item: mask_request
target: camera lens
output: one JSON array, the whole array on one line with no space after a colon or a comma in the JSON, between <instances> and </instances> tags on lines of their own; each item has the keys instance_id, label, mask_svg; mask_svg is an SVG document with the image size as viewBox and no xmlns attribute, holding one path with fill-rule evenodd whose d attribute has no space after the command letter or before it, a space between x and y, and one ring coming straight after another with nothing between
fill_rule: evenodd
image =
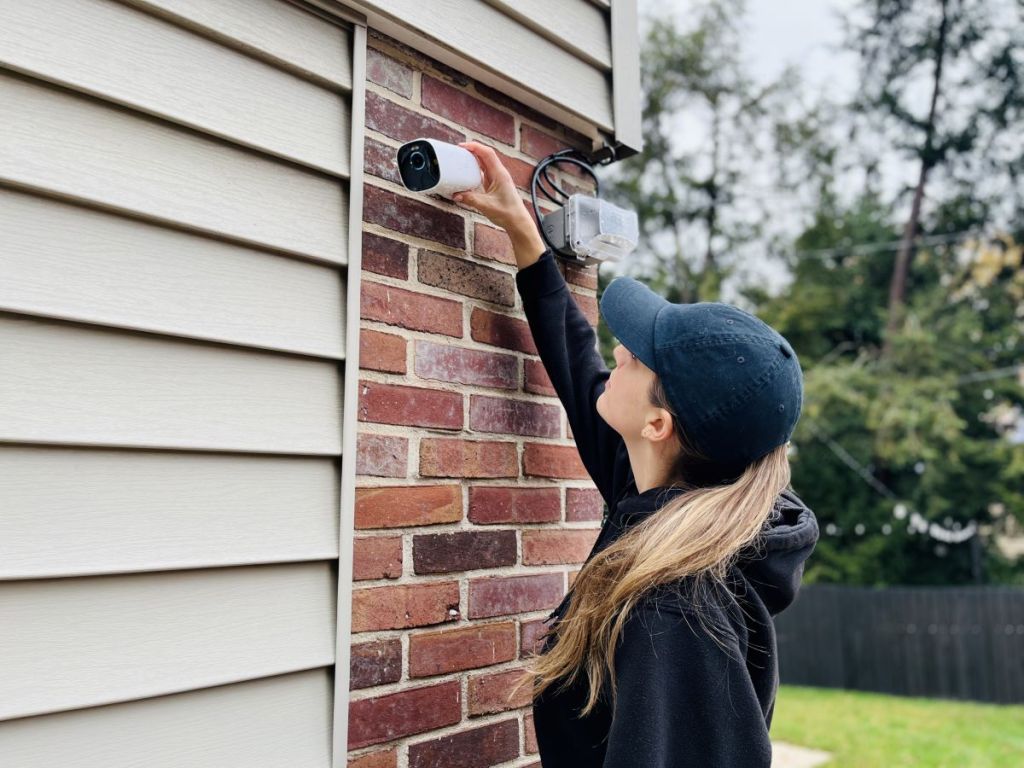
<instances>
[{"instance_id":1,"label":"camera lens","mask_svg":"<svg viewBox=\"0 0 1024 768\"><path fill-rule=\"evenodd\" d=\"M409 158L409 163L414 170L422 170L426 165L426 158L422 151L417 150L410 153Z\"/></svg>"}]
</instances>

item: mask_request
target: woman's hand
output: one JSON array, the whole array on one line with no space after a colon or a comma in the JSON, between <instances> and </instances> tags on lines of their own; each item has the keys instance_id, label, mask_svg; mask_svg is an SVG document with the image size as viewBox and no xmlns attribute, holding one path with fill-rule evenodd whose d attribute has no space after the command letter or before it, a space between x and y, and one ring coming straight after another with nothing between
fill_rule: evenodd
<instances>
[{"instance_id":1,"label":"woman's hand","mask_svg":"<svg viewBox=\"0 0 1024 768\"><path fill-rule=\"evenodd\" d=\"M458 145L470 151L476 158L481 168L482 180L481 191L467 191L454 194L453 199L470 207L485 215L492 222L512 234L514 229L535 228L533 221L526 209L509 172L501 162L494 149L473 140Z\"/></svg>"},{"instance_id":2,"label":"woman's hand","mask_svg":"<svg viewBox=\"0 0 1024 768\"><path fill-rule=\"evenodd\" d=\"M477 142L472 141L458 144L472 153L480 165L482 178L481 191L467 191L454 194L453 199L470 207L485 215L490 221L504 229L510 237L518 267L522 269L536 262L546 249L537 225L521 199L511 175L502 163L493 149Z\"/></svg>"}]
</instances>

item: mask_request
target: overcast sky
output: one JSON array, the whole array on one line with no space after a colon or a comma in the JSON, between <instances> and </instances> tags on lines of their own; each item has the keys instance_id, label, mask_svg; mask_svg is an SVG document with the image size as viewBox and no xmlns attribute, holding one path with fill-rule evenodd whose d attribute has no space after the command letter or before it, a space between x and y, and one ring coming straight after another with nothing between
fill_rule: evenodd
<instances>
[{"instance_id":1,"label":"overcast sky","mask_svg":"<svg viewBox=\"0 0 1024 768\"><path fill-rule=\"evenodd\" d=\"M787 64L797 65L807 88L813 92L824 90L833 100L842 100L850 94L856 83L856 63L852 54L838 50L843 35L839 17L842 11L851 7L856 0L748 0L748 12L745 27L744 55L749 65L749 72L764 82L775 79ZM687 14L696 4L685 0L639 0L640 17L674 15L682 29L688 29L691 25ZM679 115L677 139L682 146L701 142L703 126L699 122ZM766 262L756 264L754 258L744 261L771 286L780 288L785 277L778 265ZM782 201L782 206L788 210L787 217L793 218L793 228L798 229L797 213L802 209L798 201ZM627 271L626 264L610 264L605 269L613 276Z\"/></svg>"}]
</instances>

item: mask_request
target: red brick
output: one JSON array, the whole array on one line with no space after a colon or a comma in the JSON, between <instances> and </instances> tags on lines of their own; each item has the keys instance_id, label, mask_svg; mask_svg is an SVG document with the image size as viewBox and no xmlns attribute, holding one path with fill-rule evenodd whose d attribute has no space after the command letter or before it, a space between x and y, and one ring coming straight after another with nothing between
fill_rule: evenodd
<instances>
[{"instance_id":1,"label":"red brick","mask_svg":"<svg viewBox=\"0 0 1024 768\"><path fill-rule=\"evenodd\" d=\"M518 457L515 444L511 442L485 441L469 441L461 439L423 438L420 444L420 462L419 473L421 477L456 477L463 478L518 477Z\"/></svg>"},{"instance_id":2,"label":"red brick","mask_svg":"<svg viewBox=\"0 0 1024 768\"><path fill-rule=\"evenodd\" d=\"M396 750L393 749L384 751L378 751L355 757L348 758L347 768L397 768L397 760L398 754Z\"/></svg>"},{"instance_id":3,"label":"red brick","mask_svg":"<svg viewBox=\"0 0 1024 768\"><path fill-rule=\"evenodd\" d=\"M577 145L573 148L585 150L590 148L578 139L569 140L564 137L556 137L542 131L526 123L521 124L521 152L539 160L553 153ZM590 179L589 175L577 166L567 163L561 163L554 167L558 170L573 174L575 176Z\"/></svg>"},{"instance_id":4,"label":"red brick","mask_svg":"<svg viewBox=\"0 0 1024 768\"><path fill-rule=\"evenodd\" d=\"M405 339L399 336L369 329L361 329L360 334L360 368L365 369L406 374L406 355L407 343Z\"/></svg>"},{"instance_id":5,"label":"red brick","mask_svg":"<svg viewBox=\"0 0 1024 768\"><path fill-rule=\"evenodd\" d=\"M567 282L578 285L585 288L596 290L598 285L597 267L592 266L588 267L572 264L571 262L563 261L565 268L563 273Z\"/></svg>"},{"instance_id":6,"label":"red brick","mask_svg":"<svg viewBox=\"0 0 1024 768\"><path fill-rule=\"evenodd\" d=\"M559 521L561 517L561 507L560 492L559 488L536 488L481 486L471 486L469 492L469 506L468 519L472 522L478 524L511 523L538 523Z\"/></svg>"},{"instance_id":7,"label":"red brick","mask_svg":"<svg viewBox=\"0 0 1024 768\"><path fill-rule=\"evenodd\" d=\"M402 653L401 640L397 638L354 644L351 649L350 672L350 691L395 682L401 679L402 667Z\"/></svg>"},{"instance_id":8,"label":"red brick","mask_svg":"<svg viewBox=\"0 0 1024 768\"><path fill-rule=\"evenodd\" d=\"M403 63L372 47L368 47L366 53L366 71L367 79L392 91L408 99L412 97L413 87L413 70Z\"/></svg>"},{"instance_id":9,"label":"red brick","mask_svg":"<svg viewBox=\"0 0 1024 768\"><path fill-rule=\"evenodd\" d=\"M480 395L470 395L470 429L480 432L503 433L544 437L559 437L561 429L561 406Z\"/></svg>"},{"instance_id":10,"label":"red brick","mask_svg":"<svg viewBox=\"0 0 1024 768\"><path fill-rule=\"evenodd\" d=\"M509 113L488 104L463 91L457 89L430 76L423 75L421 81L421 104L433 112L460 124L510 145L514 145L515 141L514 116Z\"/></svg>"},{"instance_id":11,"label":"red brick","mask_svg":"<svg viewBox=\"0 0 1024 768\"><path fill-rule=\"evenodd\" d=\"M571 590L574 584L576 579L580 572L579 568L578 570L568 571L568 585Z\"/></svg>"},{"instance_id":12,"label":"red brick","mask_svg":"<svg viewBox=\"0 0 1024 768\"><path fill-rule=\"evenodd\" d=\"M598 306L597 301L594 297L570 291L570 294L583 314L588 320L591 326L596 326L598 322Z\"/></svg>"},{"instance_id":13,"label":"red brick","mask_svg":"<svg viewBox=\"0 0 1024 768\"><path fill-rule=\"evenodd\" d=\"M453 257L427 250L420 250L418 257L418 279L420 283L437 287L459 294L510 307L514 306L516 290L514 275L460 258Z\"/></svg>"},{"instance_id":14,"label":"red brick","mask_svg":"<svg viewBox=\"0 0 1024 768\"><path fill-rule=\"evenodd\" d=\"M428 116L408 109L372 91L366 91L366 127L403 143L422 137L429 137L452 143L465 142L466 134Z\"/></svg>"},{"instance_id":15,"label":"red brick","mask_svg":"<svg viewBox=\"0 0 1024 768\"><path fill-rule=\"evenodd\" d=\"M389 477L406 477L408 473L408 439L404 437L372 434L360 432L357 436L357 463L356 474L363 475Z\"/></svg>"},{"instance_id":16,"label":"red brick","mask_svg":"<svg viewBox=\"0 0 1024 768\"><path fill-rule=\"evenodd\" d=\"M409 768L485 768L515 759L519 754L519 728L517 718L410 745L409 750Z\"/></svg>"},{"instance_id":17,"label":"red brick","mask_svg":"<svg viewBox=\"0 0 1024 768\"><path fill-rule=\"evenodd\" d=\"M538 351L532 337L532 333L526 321L479 308L473 308L470 322L472 339L479 342L536 355Z\"/></svg>"},{"instance_id":18,"label":"red brick","mask_svg":"<svg viewBox=\"0 0 1024 768\"><path fill-rule=\"evenodd\" d=\"M501 712L528 706L532 703L532 682L527 682L516 691L516 687L525 677L522 667L509 671L476 675L469 677L467 692L467 699L469 715L476 716Z\"/></svg>"},{"instance_id":19,"label":"red brick","mask_svg":"<svg viewBox=\"0 0 1024 768\"><path fill-rule=\"evenodd\" d=\"M352 629L353 633L391 629L398 629L457 621L459 617L459 585L456 581L437 583L372 587L352 590Z\"/></svg>"},{"instance_id":20,"label":"red brick","mask_svg":"<svg viewBox=\"0 0 1024 768\"><path fill-rule=\"evenodd\" d=\"M409 329L442 334L457 337L463 337L462 302L431 296L417 292L363 280L361 288L361 317Z\"/></svg>"},{"instance_id":21,"label":"red brick","mask_svg":"<svg viewBox=\"0 0 1024 768\"><path fill-rule=\"evenodd\" d=\"M420 200L402 196L388 190L364 183L364 221L410 235L446 245L459 250L466 250L464 220L461 215L443 210Z\"/></svg>"},{"instance_id":22,"label":"red brick","mask_svg":"<svg viewBox=\"0 0 1024 768\"><path fill-rule=\"evenodd\" d=\"M460 521L462 517L462 498L460 485L416 485L357 488L355 498L355 529L362 529L422 526Z\"/></svg>"},{"instance_id":23,"label":"red brick","mask_svg":"<svg viewBox=\"0 0 1024 768\"><path fill-rule=\"evenodd\" d=\"M469 619L479 618L533 611L555 607L563 597L564 592L562 575L557 573L510 577L493 577L471 580L469 586Z\"/></svg>"},{"instance_id":24,"label":"red brick","mask_svg":"<svg viewBox=\"0 0 1024 768\"><path fill-rule=\"evenodd\" d=\"M585 561L593 546L599 531L595 529L583 530L531 530L523 531L523 565L535 565L581 563Z\"/></svg>"},{"instance_id":25,"label":"red brick","mask_svg":"<svg viewBox=\"0 0 1024 768\"><path fill-rule=\"evenodd\" d=\"M552 383L542 362L535 360L524 360L524 390L531 393L545 395L557 396L557 392Z\"/></svg>"},{"instance_id":26,"label":"red brick","mask_svg":"<svg viewBox=\"0 0 1024 768\"><path fill-rule=\"evenodd\" d=\"M525 191L529 191L531 184L534 165L518 158L511 157L498 151L497 154L500 161L510 173L516 186ZM537 182L539 186L543 182Z\"/></svg>"},{"instance_id":27,"label":"red brick","mask_svg":"<svg viewBox=\"0 0 1024 768\"><path fill-rule=\"evenodd\" d=\"M534 723L534 717L533 713L528 713L524 716L525 736L525 751L530 754L537 753L538 749L537 741Z\"/></svg>"},{"instance_id":28,"label":"red brick","mask_svg":"<svg viewBox=\"0 0 1024 768\"><path fill-rule=\"evenodd\" d=\"M506 94L483 83L477 82L473 85L478 93L488 99L507 108L519 116L533 121L550 128L555 128L559 125L555 120L533 109L510 97Z\"/></svg>"},{"instance_id":29,"label":"red brick","mask_svg":"<svg viewBox=\"0 0 1024 768\"><path fill-rule=\"evenodd\" d=\"M488 226L475 221L474 226L474 255L490 260L511 265L517 264L511 241L507 233L502 229Z\"/></svg>"},{"instance_id":30,"label":"red brick","mask_svg":"<svg viewBox=\"0 0 1024 768\"><path fill-rule=\"evenodd\" d=\"M402 566L403 554L401 537L359 537L354 540L353 564L353 580L363 580L389 578L399 578L402 574Z\"/></svg>"},{"instance_id":31,"label":"red brick","mask_svg":"<svg viewBox=\"0 0 1024 768\"><path fill-rule=\"evenodd\" d=\"M566 488L566 521L583 521L602 520L605 502L598 489Z\"/></svg>"},{"instance_id":32,"label":"red brick","mask_svg":"<svg viewBox=\"0 0 1024 768\"><path fill-rule=\"evenodd\" d=\"M517 543L515 530L497 531L460 531L452 533L416 535L413 540L413 559L415 574L444 573L515 565L517 557Z\"/></svg>"},{"instance_id":33,"label":"red brick","mask_svg":"<svg viewBox=\"0 0 1024 768\"><path fill-rule=\"evenodd\" d=\"M362 247L361 266L364 270L404 280L408 279L408 258L409 246L402 242L364 231L362 235Z\"/></svg>"},{"instance_id":34,"label":"red brick","mask_svg":"<svg viewBox=\"0 0 1024 768\"><path fill-rule=\"evenodd\" d=\"M364 142L364 169L367 174L390 181L397 184L403 184L396 162L396 149L366 136Z\"/></svg>"},{"instance_id":35,"label":"red brick","mask_svg":"<svg viewBox=\"0 0 1024 768\"><path fill-rule=\"evenodd\" d=\"M387 695L350 702L349 709L348 748L354 749L456 724L461 720L461 688L459 680L441 684L406 690Z\"/></svg>"},{"instance_id":36,"label":"red brick","mask_svg":"<svg viewBox=\"0 0 1024 768\"><path fill-rule=\"evenodd\" d=\"M516 630L513 622L494 623L437 632L414 634L409 638L409 673L412 678L423 677L482 667L509 661L515 658L516 640Z\"/></svg>"},{"instance_id":37,"label":"red brick","mask_svg":"<svg viewBox=\"0 0 1024 768\"><path fill-rule=\"evenodd\" d=\"M463 395L459 393L361 380L359 386L358 419L364 421L410 426L433 427L443 429L462 429L464 424L463 409Z\"/></svg>"},{"instance_id":38,"label":"red brick","mask_svg":"<svg viewBox=\"0 0 1024 768\"><path fill-rule=\"evenodd\" d=\"M539 652L542 648L544 635L549 629L549 625L545 623L546 617L521 622L520 645L520 658L526 658Z\"/></svg>"},{"instance_id":39,"label":"red brick","mask_svg":"<svg viewBox=\"0 0 1024 768\"><path fill-rule=\"evenodd\" d=\"M395 51L399 53L406 59L414 63L417 69L424 70L434 69L442 73L449 79L462 85L469 85L471 80L465 73L431 58L408 45L401 43L393 38L371 27L367 31L369 46L381 49L386 52Z\"/></svg>"},{"instance_id":40,"label":"red brick","mask_svg":"<svg viewBox=\"0 0 1024 768\"><path fill-rule=\"evenodd\" d=\"M512 355L466 349L446 344L440 344L418 339L415 343L414 365L416 374L419 378L505 389L518 389L518 359Z\"/></svg>"},{"instance_id":41,"label":"red brick","mask_svg":"<svg viewBox=\"0 0 1024 768\"><path fill-rule=\"evenodd\" d=\"M521 126L521 148L522 152L538 160L556 152L570 147L564 139L555 137L540 130L524 122ZM563 164L559 168L569 165Z\"/></svg>"},{"instance_id":42,"label":"red brick","mask_svg":"<svg viewBox=\"0 0 1024 768\"><path fill-rule=\"evenodd\" d=\"M534 443L525 443L523 454L523 474L529 476L568 479L590 479L575 447Z\"/></svg>"}]
</instances>

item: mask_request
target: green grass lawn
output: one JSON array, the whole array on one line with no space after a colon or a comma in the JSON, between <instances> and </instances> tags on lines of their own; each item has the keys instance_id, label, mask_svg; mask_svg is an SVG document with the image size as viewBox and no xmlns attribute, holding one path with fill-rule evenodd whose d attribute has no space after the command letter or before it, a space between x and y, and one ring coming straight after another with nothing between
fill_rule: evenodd
<instances>
[{"instance_id":1,"label":"green grass lawn","mask_svg":"<svg viewBox=\"0 0 1024 768\"><path fill-rule=\"evenodd\" d=\"M771 739L829 751L835 756L826 768L940 768L1022 768L1024 764L1024 706L1004 706L935 699L908 698L881 694L781 685L771 728Z\"/></svg>"}]
</instances>

